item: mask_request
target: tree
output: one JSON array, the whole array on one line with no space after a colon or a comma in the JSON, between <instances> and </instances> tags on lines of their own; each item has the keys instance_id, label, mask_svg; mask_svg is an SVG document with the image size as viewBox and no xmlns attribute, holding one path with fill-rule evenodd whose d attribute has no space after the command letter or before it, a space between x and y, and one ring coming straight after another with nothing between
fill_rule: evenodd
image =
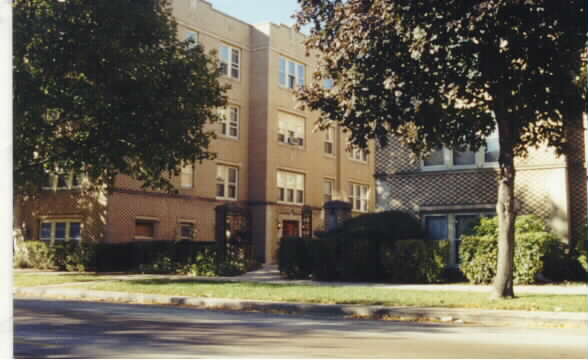
<instances>
[{"instance_id":1,"label":"tree","mask_svg":"<svg viewBox=\"0 0 588 360\"><path fill-rule=\"evenodd\" d=\"M332 120L351 132L352 143L364 147L369 139L376 139L385 146L388 134L395 135L418 156L424 156L432 149L444 145L451 149L478 149L485 144L485 138L497 128L500 142L497 213L499 221L499 258L492 296L499 298L514 296L513 280L515 156L525 156L529 148L546 144L554 147L561 154L567 151L567 133L580 128L582 105L586 95L585 84L580 84L581 54L586 48L585 2L577 0L554 1L544 0L498 0L476 1L448 0L431 1L417 0L299 0L301 8L296 15L298 26L308 26L307 50L318 56L319 68L314 75L315 80L334 79L335 88L323 89L318 82L298 92L298 97L302 104L321 113L320 124L324 128Z\"/></svg>"},{"instance_id":2,"label":"tree","mask_svg":"<svg viewBox=\"0 0 588 360\"><path fill-rule=\"evenodd\" d=\"M177 36L177 25L171 13L169 0L128 0L106 1L82 0L15 0L13 13L14 33L14 172L15 194L33 191L43 184L48 174L56 171L85 173L92 184L111 186L117 174L126 174L144 183L144 187L174 190L169 177L177 174L183 164L210 158L214 155L207 150L212 134L204 129L205 122L219 119L215 108L225 106L225 87L218 84L219 68L214 56L205 54L202 47L190 40L180 41Z\"/></svg>"}]
</instances>

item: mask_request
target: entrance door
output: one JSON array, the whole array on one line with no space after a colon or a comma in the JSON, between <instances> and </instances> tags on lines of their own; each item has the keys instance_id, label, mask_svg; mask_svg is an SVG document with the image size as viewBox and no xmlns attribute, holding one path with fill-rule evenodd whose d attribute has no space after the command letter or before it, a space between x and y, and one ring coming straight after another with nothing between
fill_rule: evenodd
<instances>
[{"instance_id":1,"label":"entrance door","mask_svg":"<svg viewBox=\"0 0 588 360\"><path fill-rule=\"evenodd\" d=\"M293 236L294 237L298 237L299 235L299 221L291 220L283 220L282 225L282 236L285 237Z\"/></svg>"}]
</instances>

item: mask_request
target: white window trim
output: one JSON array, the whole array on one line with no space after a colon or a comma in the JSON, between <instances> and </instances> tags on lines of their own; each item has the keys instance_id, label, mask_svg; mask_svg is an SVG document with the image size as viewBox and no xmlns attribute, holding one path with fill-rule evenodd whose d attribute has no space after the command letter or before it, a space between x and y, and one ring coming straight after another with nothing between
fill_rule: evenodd
<instances>
[{"instance_id":1,"label":"white window trim","mask_svg":"<svg viewBox=\"0 0 588 360\"><path fill-rule=\"evenodd\" d=\"M306 189L306 178L305 174L282 170L278 170L276 174L276 183L278 191L278 198L277 202L281 204L298 205L304 205L306 198L305 187ZM296 179L299 177L302 177L302 189L300 189L296 186L293 188L288 187L287 180L283 188L284 190L284 196L286 200L280 200L279 195L280 186L279 181L280 173L287 177L288 175L292 175L296 177ZM287 200L287 190L293 190L293 201L291 202ZM297 192L302 190L302 202L297 202ZM295 184L299 184L297 179Z\"/></svg>"},{"instance_id":2,"label":"white window trim","mask_svg":"<svg viewBox=\"0 0 588 360\"><path fill-rule=\"evenodd\" d=\"M449 257L447 266L451 268L459 268L457 261L458 255L456 250L455 242L459 239L456 239L456 222L457 224L456 216L476 216L480 217L489 216L495 216L495 213L488 211L484 211L480 212L476 211L472 211L468 212L440 212L428 213L422 216L422 226L426 231L426 219L429 217L447 217L448 229L447 234L449 243L450 250L449 251ZM435 241L441 241L439 240L432 240Z\"/></svg>"},{"instance_id":3,"label":"white window trim","mask_svg":"<svg viewBox=\"0 0 588 360\"><path fill-rule=\"evenodd\" d=\"M325 132L323 144L323 151L325 155L330 156L336 156L335 140L335 136L336 132L334 127L331 126L325 130ZM325 151L326 149L326 143L330 143L332 151L330 153ZM330 140L329 138L329 133L331 136Z\"/></svg>"},{"instance_id":4,"label":"white window trim","mask_svg":"<svg viewBox=\"0 0 588 360\"><path fill-rule=\"evenodd\" d=\"M293 146L303 149L306 144L306 119L297 115L293 115L288 113L283 113L291 117L285 120L294 118L299 119L302 124L302 132L298 133L291 127L286 126L285 128L280 128L280 115L278 115L278 135L277 139L278 143L286 145ZM280 135L284 135L284 142L279 139ZM293 137L289 136L289 132L295 133ZM302 140L302 144L300 144L300 139Z\"/></svg>"},{"instance_id":5,"label":"white window trim","mask_svg":"<svg viewBox=\"0 0 588 360\"><path fill-rule=\"evenodd\" d=\"M86 177L84 175L73 173L75 172L71 171L67 174L66 183L67 185L64 187L58 187L58 177L65 174L47 174L50 178L51 186L43 186L42 189L45 190L51 190L55 191L60 190L72 190L81 189L83 184L86 180ZM79 184L73 187L73 180L75 176L79 176Z\"/></svg>"},{"instance_id":6,"label":"white window trim","mask_svg":"<svg viewBox=\"0 0 588 360\"><path fill-rule=\"evenodd\" d=\"M335 186L335 180L330 178L324 178L323 181L323 201L325 202L334 200ZM326 198L327 194L324 192L325 188L324 187L326 183L330 183L331 185L331 192L330 196L331 198L330 200L326 200Z\"/></svg>"},{"instance_id":7,"label":"white window trim","mask_svg":"<svg viewBox=\"0 0 588 360\"><path fill-rule=\"evenodd\" d=\"M301 86L305 86L306 82L306 64L299 63L284 56L279 56L278 71L279 71L278 78L278 82L280 87L286 89L293 89ZM285 73L284 71L285 78L285 82L286 83L282 84L281 79L281 75L280 64L283 59L285 63ZM302 84L300 84L300 78L298 74L298 70L299 66L302 66L304 73L302 80ZM294 75L294 87L292 88L288 86L289 82L289 75ZM294 63L294 74L290 74L289 63Z\"/></svg>"},{"instance_id":8,"label":"white window trim","mask_svg":"<svg viewBox=\"0 0 588 360\"><path fill-rule=\"evenodd\" d=\"M55 243L55 241L81 241L84 226L81 219L66 218L53 218L49 219L41 219L39 223L39 228L38 237L40 241L48 241L51 245ZM65 223L65 239L56 239L55 234L56 227L56 223ZM71 223L80 223L80 239L73 239L70 237L71 233ZM51 224L51 233L50 238L42 238L42 225L45 223Z\"/></svg>"},{"instance_id":9,"label":"white window trim","mask_svg":"<svg viewBox=\"0 0 588 360\"><path fill-rule=\"evenodd\" d=\"M193 163L191 163L186 166L182 167L180 175L180 185L182 189L192 189L194 186L194 179L195 167ZM185 175L189 175L190 180L189 184L185 183L184 182L184 176L187 176ZM187 170L188 169L191 171L187 172Z\"/></svg>"},{"instance_id":10,"label":"white window trim","mask_svg":"<svg viewBox=\"0 0 588 360\"><path fill-rule=\"evenodd\" d=\"M474 169L482 166L483 158L484 153L479 150L473 154L475 158L474 164L458 165L453 165L453 150L448 149L447 147L443 146L443 153L444 165L425 165L424 158L420 160L421 171L430 171L451 170L470 169Z\"/></svg>"},{"instance_id":11,"label":"white window trim","mask_svg":"<svg viewBox=\"0 0 588 360\"><path fill-rule=\"evenodd\" d=\"M220 135L226 138L238 140L240 135L240 107L236 105L228 105L227 107L221 110L221 128ZM233 109L236 110L236 136L230 135L231 121L232 123L231 117L231 113ZM225 125L226 133L222 133L222 127L223 123Z\"/></svg>"},{"instance_id":12,"label":"white window trim","mask_svg":"<svg viewBox=\"0 0 588 360\"><path fill-rule=\"evenodd\" d=\"M350 198L352 207L352 211L358 212L365 213L369 212L371 190L369 185L360 183L350 182L350 189L351 193L349 194L348 198ZM360 210L355 207L356 198L355 195L355 186L359 187L360 201ZM366 198L362 198L362 188L366 188L365 197ZM364 202L365 204L365 209L362 209Z\"/></svg>"},{"instance_id":13,"label":"white window trim","mask_svg":"<svg viewBox=\"0 0 588 360\"><path fill-rule=\"evenodd\" d=\"M226 200L235 201L238 199L239 189L239 168L235 166L221 164L217 164L217 172L219 167L224 168L224 173L225 172L223 181L224 191L224 196L220 197L221 196L216 196L216 200ZM235 183L234 182L235 188L235 196L236 197L232 198L228 196L228 189L230 184L229 181L229 168L232 168L236 170ZM220 185L220 182L216 176L215 172L215 196L216 194L216 185Z\"/></svg>"},{"instance_id":14,"label":"white window trim","mask_svg":"<svg viewBox=\"0 0 588 360\"><path fill-rule=\"evenodd\" d=\"M241 53L241 49L225 44L222 44L219 48L219 60L221 63L225 63L220 55L222 51L221 48L224 47L228 49L228 62L226 63L227 67L227 72L222 74L223 76L231 79L240 80L242 58ZM232 55L233 50L236 50L238 54L238 61L237 65L238 71L238 76L236 77L232 76L232 72L231 71L234 65Z\"/></svg>"}]
</instances>

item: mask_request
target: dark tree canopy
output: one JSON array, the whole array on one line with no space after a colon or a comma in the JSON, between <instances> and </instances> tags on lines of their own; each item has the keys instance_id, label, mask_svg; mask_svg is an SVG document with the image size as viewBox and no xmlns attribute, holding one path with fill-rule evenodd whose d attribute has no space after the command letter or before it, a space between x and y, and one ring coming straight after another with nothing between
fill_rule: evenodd
<instances>
[{"instance_id":1,"label":"dark tree canopy","mask_svg":"<svg viewBox=\"0 0 588 360\"><path fill-rule=\"evenodd\" d=\"M202 47L177 39L177 26L171 14L168 0L128 0L106 1L84 0L15 0L13 14L14 40L14 182L17 193L38 188L43 182L47 172L62 171L84 172L94 185L112 185L116 174L126 174L142 182L144 186L171 190L170 175L176 175L184 163L211 158L213 154L207 151L212 134L204 130L204 123L217 120L216 108L225 105L225 88L218 83L219 70L215 58L205 54Z\"/></svg>"},{"instance_id":2,"label":"dark tree canopy","mask_svg":"<svg viewBox=\"0 0 588 360\"><path fill-rule=\"evenodd\" d=\"M579 113L585 98L585 83L580 83L581 54L586 42L585 5L583 1L514 0L474 1L448 0L432 1L412 0L300 0L301 10L297 15L298 25L311 25L306 47L320 56L321 67L315 75L316 79L329 78L335 81L335 90L322 89L320 81L300 92L300 97L311 109L320 110L326 119L338 122L352 131L354 141L363 145L367 138L376 138L385 143L388 132L395 133L417 153L443 144L452 147L468 145L477 150L483 143L483 138L495 129L498 105L511 123L514 150L517 155L524 155L529 146L547 143L563 151L565 140L564 124L580 119Z\"/></svg>"},{"instance_id":3,"label":"dark tree canopy","mask_svg":"<svg viewBox=\"0 0 588 360\"><path fill-rule=\"evenodd\" d=\"M319 57L319 69L314 75L316 81L312 86L299 90L298 97L309 109L321 111L321 127L333 121L351 131L353 143L366 147L367 140L375 138L385 145L389 134L393 134L419 157L440 146L458 149L478 150L495 129L498 133L500 146L498 180L499 255L493 297L513 297L514 223L516 215L514 204L515 170L513 157L526 155L529 148L549 144L560 154L570 151L568 140L571 131L580 131L586 99L585 67L586 63L586 37L585 0L481 0L300 0L301 10L296 14L298 26L310 26L310 35L306 42L307 49ZM321 79L333 79L335 86L331 89L323 89Z\"/></svg>"}]
</instances>

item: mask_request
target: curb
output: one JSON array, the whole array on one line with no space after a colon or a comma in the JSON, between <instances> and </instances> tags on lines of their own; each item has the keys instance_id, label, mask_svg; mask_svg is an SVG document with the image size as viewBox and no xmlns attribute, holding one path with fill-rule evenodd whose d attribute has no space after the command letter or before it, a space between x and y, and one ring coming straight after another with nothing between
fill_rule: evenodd
<instances>
[{"instance_id":1,"label":"curb","mask_svg":"<svg viewBox=\"0 0 588 360\"><path fill-rule=\"evenodd\" d=\"M280 313L337 316L376 319L385 319L407 321L436 321L460 323L466 322L487 325L544 326L549 325L579 327L586 327L588 322L588 313L578 312L540 312L489 310L479 310L444 308L408 307L392 307L368 305L315 304L218 298L207 298L119 292L91 291L80 289L45 287L15 288L13 296L62 298L77 300L98 300L110 302L119 302L143 304L181 305L190 306L202 309L248 311L256 311Z\"/></svg>"}]
</instances>

